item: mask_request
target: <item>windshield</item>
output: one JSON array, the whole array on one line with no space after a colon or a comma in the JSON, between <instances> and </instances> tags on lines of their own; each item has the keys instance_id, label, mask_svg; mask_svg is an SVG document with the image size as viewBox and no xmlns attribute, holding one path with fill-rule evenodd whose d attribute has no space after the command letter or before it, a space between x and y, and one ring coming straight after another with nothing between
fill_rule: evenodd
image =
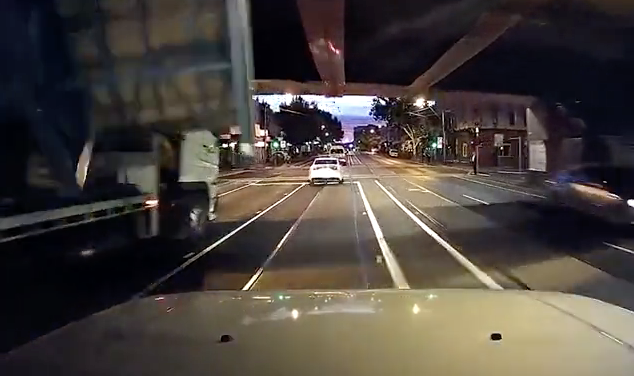
<instances>
[{"instance_id":1,"label":"windshield","mask_svg":"<svg viewBox=\"0 0 634 376\"><path fill-rule=\"evenodd\" d=\"M489 340L491 331L521 326L527 334L540 325L537 319L519 320L519 314L537 312L519 300L507 303L517 291L581 294L634 312L634 0L483 1L479 0L191 0L7 0L0 13L0 125L4 126L0 146L0 354L38 339L55 341L58 334L81 336L66 343L80 343L87 349L105 349L150 333L174 343L174 357L192 348L178 323L208 328L236 319L218 332L211 352L221 354L226 334L237 341L227 348L246 350L242 362L268 358L266 351L253 355L244 337L285 332L287 322L314 326L314 335L387 340L383 346L403 354L395 340L423 320L432 323L449 311L460 329L468 323L473 331L448 328L450 341L429 341L425 333L416 336L426 346ZM378 293L355 322L395 329L387 336L374 336L370 329L331 330L323 323L344 303L352 303L360 290ZM377 303L388 289L396 301L406 291L422 297L402 312ZM437 311L444 290L476 297ZM604 332L627 344L629 323ZM171 294L201 300L195 305L174 303ZM480 311L479 303L502 300L494 311ZM142 337L137 346L151 348L160 342ZM340 354L375 354L353 347ZM549 336L536 336L530 346L541 346ZM75 331L72 325L85 319L95 320ZM404 317L396 323L387 322L396 310ZM313 293L315 302L294 305ZM275 350L280 338L270 337L269 345ZM577 326L555 326L576 333ZM264 324L260 317L282 318ZM330 369L324 376L346 375ZM593 353L586 359L604 359Z\"/></svg>"}]
</instances>

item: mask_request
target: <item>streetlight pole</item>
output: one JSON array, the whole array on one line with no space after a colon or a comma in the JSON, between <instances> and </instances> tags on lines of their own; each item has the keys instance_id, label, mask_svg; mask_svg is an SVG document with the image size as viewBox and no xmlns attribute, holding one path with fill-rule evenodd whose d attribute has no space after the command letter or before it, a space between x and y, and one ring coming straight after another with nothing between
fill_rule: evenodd
<instances>
[{"instance_id":1,"label":"streetlight pole","mask_svg":"<svg viewBox=\"0 0 634 376\"><path fill-rule=\"evenodd\" d=\"M477 176L477 174L479 170L479 146L480 148L479 141L479 127L476 127L475 130L476 134L475 147L476 148L475 153L475 173Z\"/></svg>"}]
</instances>

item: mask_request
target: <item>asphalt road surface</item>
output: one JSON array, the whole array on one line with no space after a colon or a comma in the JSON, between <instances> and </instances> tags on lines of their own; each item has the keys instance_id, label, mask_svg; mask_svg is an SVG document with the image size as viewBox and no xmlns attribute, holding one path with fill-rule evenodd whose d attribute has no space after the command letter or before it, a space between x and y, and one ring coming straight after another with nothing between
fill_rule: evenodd
<instances>
[{"instance_id":1,"label":"asphalt road surface","mask_svg":"<svg viewBox=\"0 0 634 376\"><path fill-rule=\"evenodd\" d=\"M462 169L421 165L413 162L373 155L359 154L349 157L344 185L313 186L307 185L308 163L271 169L237 171L223 177L218 221L210 227L207 239L199 244L170 244L151 242L104 255L78 260L61 260L36 253L3 261L1 265L0 351L5 352L68 323L127 300L152 295L193 291L232 290L435 288L522 289L561 291L590 296L634 310L634 239L628 230L611 228L568 213L549 213L542 210L543 192L523 185L517 177L469 175Z\"/></svg>"}]
</instances>

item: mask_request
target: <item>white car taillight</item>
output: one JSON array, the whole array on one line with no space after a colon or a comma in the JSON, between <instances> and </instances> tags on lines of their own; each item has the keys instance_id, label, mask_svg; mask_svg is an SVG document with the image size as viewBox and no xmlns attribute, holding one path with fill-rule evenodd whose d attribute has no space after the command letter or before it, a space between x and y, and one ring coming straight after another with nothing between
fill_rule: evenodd
<instances>
[{"instance_id":1,"label":"white car taillight","mask_svg":"<svg viewBox=\"0 0 634 376\"><path fill-rule=\"evenodd\" d=\"M336 165L330 165L329 168L333 170L338 170L338 166Z\"/></svg>"}]
</instances>

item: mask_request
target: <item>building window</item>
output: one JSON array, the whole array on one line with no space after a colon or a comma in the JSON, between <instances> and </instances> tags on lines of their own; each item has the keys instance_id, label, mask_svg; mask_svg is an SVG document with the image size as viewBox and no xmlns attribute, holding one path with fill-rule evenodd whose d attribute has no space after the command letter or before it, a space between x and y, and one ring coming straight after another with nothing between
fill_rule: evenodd
<instances>
[{"instance_id":1,"label":"building window","mask_svg":"<svg viewBox=\"0 0 634 376\"><path fill-rule=\"evenodd\" d=\"M498 123L498 107L495 105L494 104L491 108L491 117L492 123L494 127L497 127Z\"/></svg>"},{"instance_id":2,"label":"building window","mask_svg":"<svg viewBox=\"0 0 634 376\"><path fill-rule=\"evenodd\" d=\"M482 116L483 116L482 113L479 108L475 107L473 110L473 121L476 126L482 126L483 121Z\"/></svg>"},{"instance_id":3,"label":"building window","mask_svg":"<svg viewBox=\"0 0 634 376\"><path fill-rule=\"evenodd\" d=\"M509 144L504 144L498 148L498 156L501 157L510 157L511 155L511 145Z\"/></svg>"},{"instance_id":4,"label":"building window","mask_svg":"<svg viewBox=\"0 0 634 376\"><path fill-rule=\"evenodd\" d=\"M466 158L467 156L468 158L468 145L467 143L463 143L462 146L462 156Z\"/></svg>"},{"instance_id":5,"label":"building window","mask_svg":"<svg viewBox=\"0 0 634 376\"><path fill-rule=\"evenodd\" d=\"M509 111L509 125L514 126L516 123L516 115L514 110L513 109Z\"/></svg>"},{"instance_id":6,"label":"building window","mask_svg":"<svg viewBox=\"0 0 634 376\"><path fill-rule=\"evenodd\" d=\"M526 118L526 112L527 112L526 108L522 108L522 109L520 112L519 120L520 124L520 126L525 126L527 125Z\"/></svg>"}]
</instances>

